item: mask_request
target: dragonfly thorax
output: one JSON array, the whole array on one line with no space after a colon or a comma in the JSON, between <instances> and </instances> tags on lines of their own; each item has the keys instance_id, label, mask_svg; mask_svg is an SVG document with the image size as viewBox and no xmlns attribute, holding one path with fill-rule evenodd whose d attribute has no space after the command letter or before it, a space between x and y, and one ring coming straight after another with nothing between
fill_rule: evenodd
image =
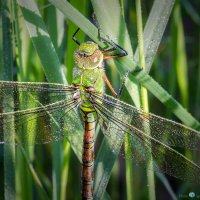
<instances>
[{"instance_id":1,"label":"dragonfly thorax","mask_svg":"<svg viewBox=\"0 0 200 200\"><path fill-rule=\"evenodd\" d=\"M80 68L84 70L85 69L94 69L100 66L103 61L103 55L101 51L99 49L98 45L91 41L87 41L87 42L80 44L80 46L75 50L74 55L74 61L76 65L76 67Z\"/></svg>"},{"instance_id":2,"label":"dragonfly thorax","mask_svg":"<svg viewBox=\"0 0 200 200\"><path fill-rule=\"evenodd\" d=\"M75 66L73 70L73 81L72 83L76 85L80 85L84 88L88 88L92 87L96 90L100 92L103 92L104 88L103 73L104 73L103 60L103 55L97 44L93 43L95 42L88 41L79 45L79 46L74 53L74 56Z\"/></svg>"}]
</instances>

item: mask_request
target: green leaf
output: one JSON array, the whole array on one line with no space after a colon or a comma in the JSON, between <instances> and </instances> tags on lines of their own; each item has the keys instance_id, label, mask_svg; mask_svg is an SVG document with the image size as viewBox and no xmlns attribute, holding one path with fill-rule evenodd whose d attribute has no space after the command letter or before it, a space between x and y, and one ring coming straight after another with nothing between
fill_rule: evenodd
<instances>
[{"instance_id":1,"label":"green leaf","mask_svg":"<svg viewBox=\"0 0 200 200\"><path fill-rule=\"evenodd\" d=\"M3 38L2 53L2 59L3 61L0 70L0 79L7 80L12 80L13 74L12 66L13 64L13 49L12 36L13 32L12 25L12 12L11 5L12 5L11 1L2 0L2 34ZM15 146L11 144L9 144L4 146L4 164L3 162L4 168L4 195L1 195L7 200L16 198L15 183ZM2 128L1 126L1 131L3 131L3 137L10 141L14 142L15 138L14 137L14 117L11 122L13 124L13 128L9 128L1 122ZM14 100L13 98L9 98L5 96L3 98L1 95L0 100L0 107L3 108L6 106L4 104L9 101L9 102L12 106ZM5 107L4 112L8 112L13 110Z\"/></svg>"}]
</instances>

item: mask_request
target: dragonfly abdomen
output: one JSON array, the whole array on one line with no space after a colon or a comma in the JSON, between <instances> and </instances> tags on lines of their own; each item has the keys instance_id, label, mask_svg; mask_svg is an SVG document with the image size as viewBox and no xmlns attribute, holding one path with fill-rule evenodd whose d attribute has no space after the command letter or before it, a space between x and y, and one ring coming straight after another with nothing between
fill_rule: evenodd
<instances>
[{"instance_id":1,"label":"dragonfly abdomen","mask_svg":"<svg viewBox=\"0 0 200 200\"><path fill-rule=\"evenodd\" d=\"M95 133L96 117L96 113L95 111L91 109L91 111L87 111L82 108L82 113L84 124L84 132L83 147L82 166L82 199L92 200L93 199L94 181L94 149Z\"/></svg>"}]
</instances>

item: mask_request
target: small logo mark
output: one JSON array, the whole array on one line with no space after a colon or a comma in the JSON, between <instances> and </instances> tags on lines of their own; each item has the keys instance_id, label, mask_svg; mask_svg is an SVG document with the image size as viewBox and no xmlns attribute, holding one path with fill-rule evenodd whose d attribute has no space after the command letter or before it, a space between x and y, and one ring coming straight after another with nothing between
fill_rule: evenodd
<instances>
[{"instance_id":1,"label":"small logo mark","mask_svg":"<svg viewBox=\"0 0 200 200\"><path fill-rule=\"evenodd\" d=\"M189 195L190 198L194 198L195 197L195 193L194 192L190 192Z\"/></svg>"}]
</instances>

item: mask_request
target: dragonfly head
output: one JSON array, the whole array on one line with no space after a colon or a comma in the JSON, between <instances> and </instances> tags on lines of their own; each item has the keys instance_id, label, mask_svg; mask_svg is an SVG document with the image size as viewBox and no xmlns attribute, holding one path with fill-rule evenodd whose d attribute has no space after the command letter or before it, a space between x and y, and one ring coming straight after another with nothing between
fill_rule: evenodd
<instances>
[{"instance_id":1,"label":"dragonfly head","mask_svg":"<svg viewBox=\"0 0 200 200\"><path fill-rule=\"evenodd\" d=\"M99 48L97 44L91 41L87 41L87 42L80 44L80 46L75 50L74 55L74 60L77 67L84 69L94 69L100 66L103 60L103 55Z\"/></svg>"}]
</instances>

